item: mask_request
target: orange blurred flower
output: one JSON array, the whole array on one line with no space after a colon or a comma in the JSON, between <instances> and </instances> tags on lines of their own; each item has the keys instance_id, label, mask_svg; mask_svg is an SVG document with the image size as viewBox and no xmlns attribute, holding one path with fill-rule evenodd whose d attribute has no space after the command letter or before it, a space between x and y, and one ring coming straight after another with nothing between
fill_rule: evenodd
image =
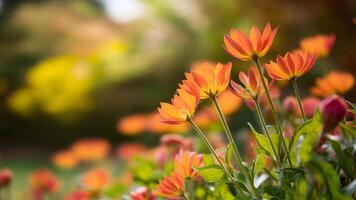
<instances>
[{"instance_id":1,"label":"orange blurred flower","mask_svg":"<svg viewBox=\"0 0 356 200\"><path fill-rule=\"evenodd\" d=\"M257 27L253 26L248 36L244 34L244 33L240 31L235 29L231 30L230 35L227 35L224 37L225 51L231 55L243 61L249 61L256 57L263 57L267 53L271 46L278 29L278 27L272 30L270 23L267 23L262 33Z\"/></svg>"},{"instance_id":2,"label":"orange blurred flower","mask_svg":"<svg viewBox=\"0 0 356 200\"><path fill-rule=\"evenodd\" d=\"M103 189L109 182L110 178L109 174L106 170L98 168L94 168L96 169L92 169L84 173L82 181L83 181L83 183L84 187L90 191L99 191Z\"/></svg>"},{"instance_id":3,"label":"orange blurred flower","mask_svg":"<svg viewBox=\"0 0 356 200\"><path fill-rule=\"evenodd\" d=\"M198 176L197 172L192 168L195 167L201 167L203 164L203 158L201 154L197 154L196 152L184 151L180 151L176 156L174 160L174 168L175 172L179 174L181 178L193 178Z\"/></svg>"},{"instance_id":4,"label":"orange blurred flower","mask_svg":"<svg viewBox=\"0 0 356 200\"><path fill-rule=\"evenodd\" d=\"M90 139L82 139L76 142L72 145L72 151L76 157L80 160L85 161L94 161L101 160L107 156L109 152L110 148L110 146L109 142L103 139L98 139L92 138Z\"/></svg>"},{"instance_id":5,"label":"orange blurred flower","mask_svg":"<svg viewBox=\"0 0 356 200\"><path fill-rule=\"evenodd\" d=\"M300 46L302 50L313 53L316 53L318 56L323 57L328 55L335 42L335 35L332 34L328 35L323 35L319 34L311 37L306 38L300 41Z\"/></svg>"},{"instance_id":6,"label":"orange blurred flower","mask_svg":"<svg viewBox=\"0 0 356 200\"><path fill-rule=\"evenodd\" d=\"M8 169L2 169L4 170L0 170L0 190L4 187L6 187L11 184L13 177L13 176L12 172Z\"/></svg>"},{"instance_id":7,"label":"orange blurred flower","mask_svg":"<svg viewBox=\"0 0 356 200\"><path fill-rule=\"evenodd\" d=\"M151 114L150 114L147 120L147 130L150 132L162 134L167 133L184 133L189 129L189 125L185 123L177 124L169 124L162 122L159 114L155 113Z\"/></svg>"},{"instance_id":8,"label":"orange blurred flower","mask_svg":"<svg viewBox=\"0 0 356 200\"><path fill-rule=\"evenodd\" d=\"M353 75L351 73L339 71L332 71L326 75L322 78L317 79L316 81L316 85L311 89L311 93L316 96L325 97L326 97L330 96L334 94L338 94L340 95L345 93L349 91L354 85L355 80Z\"/></svg>"},{"instance_id":9,"label":"orange blurred flower","mask_svg":"<svg viewBox=\"0 0 356 200\"><path fill-rule=\"evenodd\" d=\"M55 153L52 157L52 162L55 166L66 169L70 169L75 167L77 166L79 162L77 158L72 152L73 151L69 151L65 150L67 151L60 151Z\"/></svg>"},{"instance_id":10,"label":"orange blurred flower","mask_svg":"<svg viewBox=\"0 0 356 200\"><path fill-rule=\"evenodd\" d=\"M146 127L147 120L147 116L143 114L134 114L132 115L126 116L120 119L117 124L117 128L120 133L127 135L135 135L144 132Z\"/></svg>"},{"instance_id":11,"label":"orange blurred flower","mask_svg":"<svg viewBox=\"0 0 356 200\"><path fill-rule=\"evenodd\" d=\"M31 189L37 193L41 193L41 194L45 192L53 193L58 191L59 187L59 181L58 179L53 173L46 169L42 169L34 172L30 175L29 179L31 187Z\"/></svg>"},{"instance_id":12,"label":"orange blurred flower","mask_svg":"<svg viewBox=\"0 0 356 200\"><path fill-rule=\"evenodd\" d=\"M116 151L116 155L122 159L127 160L131 159L132 158L137 155L145 153L146 149L142 144L136 143L127 143L125 144L121 144L117 147Z\"/></svg>"},{"instance_id":13,"label":"orange blurred flower","mask_svg":"<svg viewBox=\"0 0 356 200\"><path fill-rule=\"evenodd\" d=\"M262 82L259 75L256 67L250 67L248 71L248 75L247 75L243 72L239 72L239 79L241 82L243 86L242 86L231 80L231 85L237 95L238 96L242 98L249 99L257 99L257 98L265 93L265 91L262 86ZM265 77L264 80L267 84L268 82L266 78Z\"/></svg>"},{"instance_id":14,"label":"orange blurred flower","mask_svg":"<svg viewBox=\"0 0 356 200\"><path fill-rule=\"evenodd\" d=\"M284 57L280 56L277 57L276 62L271 61L270 63L265 65L267 71L269 75L272 79L279 80L289 80L293 78L297 78L301 76L311 69L311 67L315 64L316 58L316 54L312 54L308 52L297 53L292 53L288 52Z\"/></svg>"},{"instance_id":15,"label":"orange blurred flower","mask_svg":"<svg viewBox=\"0 0 356 200\"><path fill-rule=\"evenodd\" d=\"M144 186L142 186L135 189L135 190L130 193L131 200L154 200L155 198L154 196L148 188Z\"/></svg>"},{"instance_id":16,"label":"orange blurred flower","mask_svg":"<svg viewBox=\"0 0 356 200\"><path fill-rule=\"evenodd\" d=\"M221 109L224 114L225 115L229 115L233 113L238 110L241 106L242 102L242 99L234 94L234 93L229 87L228 89L221 93L222 94L218 96L217 101L219 102ZM212 109L216 110L211 105L211 109ZM214 112L215 114L217 113L215 112Z\"/></svg>"},{"instance_id":17,"label":"orange blurred flower","mask_svg":"<svg viewBox=\"0 0 356 200\"><path fill-rule=\"evenodd\" d=\"M190 119L193 115L195 111L198 104L198 100L197 96L195 96L182 89L178 89L177 92L178 94L174 95L173 99L172 100L172 104L162 102L160 103L161 107L157 108L161 118L161 121L170 124L179 124L185 122Z\"/></svg>"},{"instance_id":18,"label":"orange blurred flower","mask_svg":"<svg viewBox=\"0 0 356 200\"><path fill-rule=\"evenodd\" d=\"M186 80L179 86L190 93L195 95L198 91L200 99L205 99L213 96L217 96L223 92L228 86L230 79L230 74L232 66L231 62L224 64L218 63L215 65L211 63L205 62L201 63L192 69L190 73L186 73Z\"/></svg>"},{"instance_id":19,"label":"orange blurred flower","mask_svg":"<svg viewBox=\"0 0 356 200\"><path fill-rule=\"evenodd\" d=\"M179 174L175 172L170 176L166 176L162 179L164 180L160 180L159 183L157 190L155 193L159 196L161 196L167 198L177 198L181 197L185 189L184 182L184 178L179 175Z\"/></svg>"},{"instance_id":20,"label":"orange blurred flower","mask_svg":"<svg viewBox=\"0 0 356 200\"><path fill-rule=\"evenodd\" d=\"M90 200L90 194L88 192L80 190L76 190L65 197L65 200Z\"/></svg>"}]
</instances>

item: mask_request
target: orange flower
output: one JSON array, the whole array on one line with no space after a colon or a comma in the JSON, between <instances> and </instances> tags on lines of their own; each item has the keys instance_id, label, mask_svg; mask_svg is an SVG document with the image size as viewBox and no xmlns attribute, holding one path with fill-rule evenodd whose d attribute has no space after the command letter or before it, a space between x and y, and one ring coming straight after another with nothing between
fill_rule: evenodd
<instances>
[{"instance_id":1,"label":"orange flower","mask_svg":"<svg viewBox=\"0 0 356 200\"><path fill-rule=\"evenodd\" d=\"M266 69L269 75L272 79L281 80L289 80L293 78L297 78L301 76L308 71L309 71L314 64L316 60L316 54L312 54L307 52L297 53L299 52L293 53L288 52L284 57L280 56L277 57L276 62L271 61L270 64L266 64Z\"/></svg>"},{"instance_id":2,"label":"orange flower","mask_svg":"<svg viewBox=\"0 0 356 200\"><path fill-rule=\"evenodd\" d=\"M60 152L56 152L52 157L52 163L58 167L66 169L70 169L75 167L78 165L78 161L75 155L70 151L58 151Z\"/></svg>"},{"instance_id":3,"label":"orange flower","mask_svg":"<svg viewBox=\"0 0 356 200\"><path fill-rule=\"evenodd\" d=\"M323 57L328 55L330 51L334 44L335 40L335 35L331 34L329 35L316 35L312 37L306 38L300 41L300 46L302 50L313 53L316 53L318 56Z\"/></svg>"},{"instance_id":4,"label":"orange flower","mask_svg":"<svg viewBox=\"0 0 356 200\"><path fill-rule=\"evenodd\" d=\"M181 178L193 178L198 176L197 172L192 168L195 167L201 167L203 164L203 158L201 154L197 154L196 152L184 151L180 151L178 155L176 155L174 165L175 172L179 174Z\"/></svg>"},{"instance_id":5,"label":"orange flower","mask_svg":"<svg viewBox=\"0 0 356 200\"><path fill-rule=\"evenodd\" d=\"M98 169L92 169L88 171L83 175L83 179L82 179L84 187L90 191L99 191L103 189L108 183L110 178L108 173L106 170L97 168Z\"/></svg>"},{"instance_id":6,"label":"orange flower","mask_svg":"<svg viewBox=\"0 0 356 200\"><path fill-rule=\"evenodd\" d=\"M110 148L110 145L106 140L102 139L97 139L91 138L93 139L83 139L78 141L74 143L72 147L72 151L76 157L80 160L85 161L94 161L101 160L106 157L109 152Z\"/></svg>"},{"instance_id":7,"label":"orange flower","mask_svg":"<svg viewBox=\"0 0 356 200\"><path fill-rule=\"evenodd\" d=\"M223 92L222 92L220 96L218 96L217 100L219 103L221 107L221 109L224 114L225 115L229 115L233 113L239 109L241 105L242 101L242 100L240 97L236 96L232 90L228 88L228 89ZM211 109L214 109L215 112L215 109L211 105ZM216 113L216 112L213 113L217 114ZM217 115L216 117L218 117Z\"/></svg>"},{"instance_id":8,"label":"orange flower","mask_svg":"<svg viewBox=\"0 0 356 200\"><path fill-rule=\"evenodd\" d=\"M29 178L31 187L34 192L35 190L35 193L39 193L48 192L53 193L58 191L59 187L59 182L56 176L53 175L49 170L45 169L41 169L32 173Z\"/></svg>"},{"instance_id":9,"label":"orange flower","mask_svg":"<svg viewBox=\"0 0 356 200\"><path fill-rule=\"evenodd\" d=\"M330 73L326 75L322 78L316 80L316 85L311 89L311 93L316 96L326 97L330 96L334 94L338 94L340 95L345 93L349 91L354 85L355 80L353 75L347 72L335 71L331 71Z\"/></svg>"},{"instance_id":10,"label":"orange flower","mask_svg":"<svg viewBox=\"0 0 356 200\"><path fill-rule=\"evenodd\" d=\"M273 29L269 23L265 27L262 33L257 27L253 26L250 32L249 37L240 31L235 29L231 30L230 35L227 35L224 37L225 51L231 55L243 61L249 61L257 57L263 57L267 53L271 46L278 29L278 27Z\"/></svg>"},{"instance_id":11,"label":"orange flower","mask_svg":"<svg viewBox=\"0 0 356 200\"><path fill-rule=\"evenodd\" d=\"M90 194L88 192L79 190L75 190L77 191L74 191L68 195L66 196L65 200L90 200Z\"/></svg>"},{"instance_id":12,"label":"orange flower","mask_svg":"<svg viewBox=\"0 0 356 200\"><path fill-rule=\"evenodd\" d=\"M161 196L167 198L177 198L181 197L185 189L184 182L184 178L179 175L179 174L175 172L170 176L165 176L162 181L161 179L159 182L158 189L157 187L156 195Z\"/></svg>"},{"instance_id":13,"label":"orange flower","mask_svg":"<svg viewBox=\"0 0 356 200\"><path fill-rule=\"evenodd\" d=\"M149 115L148 119L147 120L147 131L154 133L162 134L169 133L185 133L189 127L189 125L185 123L177 124L168 124L161 121L161 118L159 114L155 112L155 113Z\"/></svg>"},{"instance_id":14,"label":"orange flower","mask_svg":"<svg viewBox=\"0 0 356 200\"><path fill-rule=\"evenodd\" d=\"M182 89L178 89L177 92L178 94L174 95L173 99L172 100L172 104L161 102L161 107L157 109L159 113L161 118L161 121L170 124L179 124L185 122L190 118L192 117L195 111L198 104L198 100L197 96L195 96Z\"/></svg>"},{"instance_id":15,"label":"orange flower","mask_svg":"<svg viewBox=\"0 0 356 200\"><path fill-rule=\"evenodd\" d=\"M138 155L145 153L146 149L142 144L136 143L125 143L127 144L122 144L118 146L116 151L116 155L122 159L127 160L128 160Z\"/></svg>"},{"instance_id":16,"label":"orange flower","mask_svg":"<svg viewBox=\"0 0 356 200\"><path fill-rule=\"evenodd\" d=\"M144 132L146 127L147 117L146 115L140 114L135 114L133 115L125 116L118 121L117 128L120 133L127 135L135 135Z\"/></svg>"},{"instance_id":17,"label":"orange flower","mask_svg":"<svg viewBox=\"0 0 356 200\"><path fill-rule=\"evenodd\" d=\"M237 95L238 96L245 99L254 99L264 94L266 90L264 90L256 67L250 67L248 71L248 75L247 75L243 72L239 72L239 79L243 85L243 86L240 85L233 81L231 81L231 85ZM268 83L268 79L264 78L265 82Z\"/></svg>"},{"instance_id":18,"label":"orange flower","mask_svg":"<svg viewBox=\"0 0 356 200\"><path fill-rule=\"evenodd\" d=\"M230 78L230 74L232 66L231 62L224 64L219 63L215 65L211 63L205 62L206 63L201 63L191 70L191 72L185 74L187 79L188 80L184 80L180 87L192 94L199 93L200 99L205 99L213 96L217 96L223 92L228 86Z\"/></svg>"}]
</instances>

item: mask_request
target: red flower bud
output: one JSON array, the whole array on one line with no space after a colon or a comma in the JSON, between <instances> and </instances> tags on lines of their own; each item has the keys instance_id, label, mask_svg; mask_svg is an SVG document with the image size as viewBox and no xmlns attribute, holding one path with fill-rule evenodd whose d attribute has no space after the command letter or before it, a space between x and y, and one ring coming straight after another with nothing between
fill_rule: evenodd
<instances>
[{"instance_id":1,"label":"red flower bud","mask_svg":"<svg viewBox=\"0 0 356 200\"><path fill-rule=\"evenodd\" d=\"M13 176L11 171L7 169L4 169L0 171L0 190L3 187L5 187L9 185L9 183L10 185L13 177Z\"/></svg>"},{"instance_id":2,"label":"red flower bud","mask_svg":"<svg viewBox=\"0 0 356 200\"><path fill-rule=\"evenodd\" d=\"M321 114L322 112L323 126L323 131L325 132L329 132L333 130L339 123L339 122L343 120L347 113L347 105L344 100L344 99L338 96L334 95L334 96L329 97L322 101L320 106Z\"/></svg>"}]
</instances>

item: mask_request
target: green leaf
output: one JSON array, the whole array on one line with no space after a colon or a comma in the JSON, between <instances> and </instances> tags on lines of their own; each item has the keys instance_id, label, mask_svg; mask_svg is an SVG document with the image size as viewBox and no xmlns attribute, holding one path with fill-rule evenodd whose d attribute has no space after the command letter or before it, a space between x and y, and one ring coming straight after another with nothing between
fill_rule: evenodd
<instances>
[{"instance_id":1,"label":"green leaf","mask_svg":"<svg viewBox=\"0 0 356 200\"><path fill-rule=\"evenodd\" d=\"M322 160L318 158L313 158L308 164L308 166L313 168L312 169L313 173L317 173L323 177L323 181L324 181L327 192L330 198L330 199L337 200L351 200L352 198L342 193L340 187L340 183L339 176L332 165L327 162Z\"/></svg>"},{"instance_id":2,"label":"green leaf","mask_svg":"<svg viewBox=\"0 0 356 200\"><path fill-rule=\"evenodd\" d=\"M225 156L225 162L226 162L228 166L232 166L233 164L233 147L231 143L229 143L226 149Z\"/></svg>"},{"instance_id":3,"label":"green leaf","mask_svg":"<svg viewBox=\"0 0 356 200\"><path fill-rule=\"evenodd\" d=\"M353 140L351 139L356 137L356 122L354 121L352 122L350 122L340 123L340 125L344 134L343 134L345 138L347 138L349 140ZM346 133L348 134L345 134Z\"/></svg>"},{"instance_id":4,"label":"green leaf","mask_svg":"<svg viewBox=\"0 0 356 200\"><path fill-rule=\"evenodd\" d=\"M329 137L327 138L333 149L336 154L338 162L340 166L345 172L350 179L351 180L355 179L354 178L353 169L352 171L353 165L353 163L352 158L348 158L346 154L344 152L340 144L336 141Z\"/></svg>"},{"instance_id":5,"label":"green leaf","mask_svg":"<svg viewBox=\"0 0 356 200\"><path fill-rule=\"evenodd\" d=\"M117 198L122 195L125 191L126 189L124 185L120 184L113 184L115 185L111 185L110 187L106 189L104 193L109 197L113 198Z\"/></svg>"},{"instance_id":6,"label":"green leaf","mask_svg":"<svg viewBox=\"0 0 356 200\"><path fill-rule=\"evenodd\" d=\"M248 124L259 146L263 151L265 155L267 155L272 158L274 158L273 154L274 155L272 147L267 137L267 136L264 135L257 132L249 122ZM276 147L278 144L278 135L276 134L271 134L271 138L273 144L274 142Z\"/></svg>"},{"instance_id":7,"label":"green leaf","mask_svg":"<svg viewBox=\"0 0 356 200\"><path fill-rule=\"evenodd\" d=\"M208 182L227 182L227 178L224 170L218 165L214 165L216 164L212 165L211 165L198 168L195 168L200 176L201 176Z\"/></svg>"},{"instance_id":8,"label":"green leaf","mask_svg":"<svg viewBox=\"0 0 356 200\"><path fill-rule=\"evenodd\" d=\"M212 155L208 154L203 154L203 160L204 166L207 166L212 165L216 162L215 161Z\"/></svg>"},{"instance_id":9,"label":"green leaf","mask_svg":"<svg viewBox=\"0 0 356 200\"><path fill-rule=\"evenodd\" d=\"M302 125L302 127L297 131L296 135L300 135L295 137L301 137L299 136L304 135L304 139L299 150L299 156L302 163L305 163L309 161L313 153L313 151L319 139L322 129L322 121L320 111L318 110L312 119L312 120ZM294 139L290 147L293 148L295 144L296 139Z\"/></svg>"},{"instance_id":10,"label":"green leaf","mask_svg":"<svg viewBox=\"0 0 356 200\"><path fill-rule=\"evenodd\" d=\"M262 171L265 165L265 156L263 155L257 155L257 156L254 162L253 169L253 173L254 175L258 174L261 170Z\"/></svg>"},{"instance_id":11,"label":"green leaf","mask_svg":"<svg viewBox=\"0 0 356 200\"><path fill-rule=\"evenodd\" d=\"M322 125L322 121L321 114L319 110L317 110L317 111L312 119L307 121L298 128L296 132L293 136L289 145L289 148L290 150L294 148L298 140L302 135L312 134L319 134L319 133L321 130Z\"/></svg>"}]
</instances>

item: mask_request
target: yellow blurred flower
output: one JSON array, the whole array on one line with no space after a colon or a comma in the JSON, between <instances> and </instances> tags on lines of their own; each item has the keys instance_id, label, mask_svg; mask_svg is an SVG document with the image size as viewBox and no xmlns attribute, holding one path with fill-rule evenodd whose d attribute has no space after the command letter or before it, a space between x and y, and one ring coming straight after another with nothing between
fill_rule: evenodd
<instances>
[{"instance_id":1,"label":"yellow blurred flower","mask_svg":"<svg viewBox=\"0 0 356 200\"><path fill-rule=\"evenodd\" d=\"M109 142L103 139L83 139L76 142L72 145L72 151L76 157L80 160L85 161L95 161L104 159L108 154L110 150L110 146Z\"/></svg>"}]
</instances>

